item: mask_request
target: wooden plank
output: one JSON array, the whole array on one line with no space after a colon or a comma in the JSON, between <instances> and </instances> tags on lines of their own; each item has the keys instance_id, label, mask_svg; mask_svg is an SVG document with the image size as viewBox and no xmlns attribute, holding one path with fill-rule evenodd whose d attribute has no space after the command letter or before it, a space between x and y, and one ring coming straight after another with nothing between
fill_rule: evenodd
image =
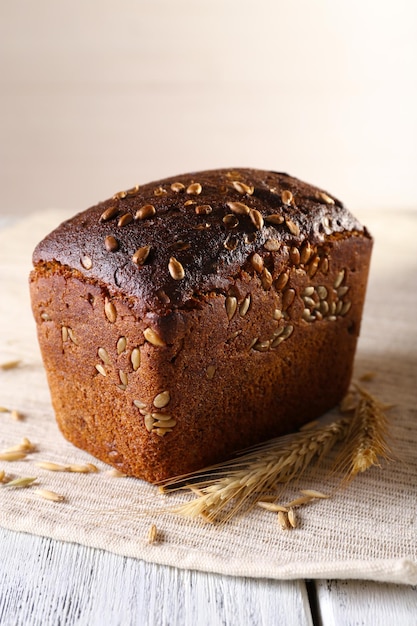
<instances>
[{"instance_id":1,"label":"wooden plank","mask_svg":"<svg viewBox=\"0 0 417 626\"><path fill-rule=\"evenodd\" d=\"M289 626L309 626L313 625L305 584L301 581L279 581L226 577L208 573L182 570L157 565L82 546L0 529L0 625L5 626L44 626L60 624L76 624L80 626L146 625L153 626L192 626L240 625L285 624Z\"/></svg>"},{"instance_id":2,"label":"wooden plank","mask_svg":"<svg viewBox=\"0 0 417 626\"><path fill-rule=\"evenodd\" d=\"M391 626L395 624L402 626L417 626L417 586L409 586L379 583L368 581L346 581L328 580L316 582L318 618L321 626L352 626L356 625L369 626Z\"/></svg>"}]
</instances>

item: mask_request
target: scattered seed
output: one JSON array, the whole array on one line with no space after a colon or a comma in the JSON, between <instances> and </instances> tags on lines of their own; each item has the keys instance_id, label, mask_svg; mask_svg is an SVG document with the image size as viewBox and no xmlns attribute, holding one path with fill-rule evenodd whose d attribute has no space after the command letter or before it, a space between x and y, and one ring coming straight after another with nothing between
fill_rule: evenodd
<instances>
[{"instance_id":1,"label":"scattered seed","mask_svg":"<svg viewBox=\"0 0 417 626\"><path fill-rule=\"evenodd\" d=\"M282 311L280 309L276 308L273 313L273 319L279 321L282 317Z\"/></svg>"},{"instance_id":2,"label":"scattered seed","mask_svg":"<svg viewBox=\"0 0 417 626\"><path fill-rule=\"evenodd\" d=\"M202 187L200 183L191 183L187 188L186 193L192 195L200 195L202 191Z\"/></svg>"},{"instance_id":3,"label":"scattered seed","mask_svg":"<svg viewBox=\"0 0 417 626\"><path fill-rule=\"evenodd\" d=\"M339 315L341 311L343 306L343 302L342 300L338 300L336 304L335 314L338 315Z\"/></svg>"},{"instance_id":4,"label":"scattered seed","mask_svg":"<svg viewBox=\"0 0 417 626\"><path fill-rule=\"evenodd\" d=\"M144 423L146 428L148 432L152 432L155 421L150 413L145 413L144 418Z\"/></svg>"},{"instance_id":5,"label":"scattered seed","mask_svg":"<svg viewBox=\"0 0 417 626\"><path fill-rule=\"evenodd\" d=\"M92 267L92 259L88 256L86 255L81 258L81 263L85 269L90 270Z\"/></svg>"},{"instance_id":6,"label":"scattered seed","mask_svg":"<svg viewBox=\"0 0 417 626\"><path fill-rule=\"evenodd\" d=\"M145 329L143 333L146 340L150 343L155 346L161 347L166 346L166 344L162 339L152 328L149 327Z\"/></svg>"},{"instance_id":7,"label":"scattered seed","mask_svg":"<svg viewBox=\"0 0 417 626\"><path fill-rule=\"evenodd\" d=\"M308 297L314 294L315 288L312 286L308 286L303 290L302 295L303 299L304 297Z\"/></svg>"},{"instance_id":8,"label":"scattered seed","mask_svg":"<svg viewBox=\"0 0 417 626\"><path fill-rule=\"evenodd\" d=\"M5 479L6 475L4 470L0 470L0 483L3 483Z\"/></svg>"},{"instance_id":9,"label":"scattered seed","mask_svg":"<svg viewBox=\"0 0 417 626\"><path fill-rule=\"evenodd\" d=\"M123 370L119 370L119 377L122 384L122 385L127 386L128 384L128 378L127 374Z\"/></svg>"},{"instance_id":10,"label":"scattered seed","mask_svg":"<svg viewBox=\"0 0 417 626\"><path fill-rule=\"evenodd\" d=\"M320 258L317 254L312 260L308 266L307 273L310 277L314 277L318 269L319 264L320 262Z\"/></svg>"},{"instance_id":11,"label":"scattered seed","mask_svg":"<svg viewBox=\"0 0 417 626\"><path fill-rule=\"evenodd\" d=\"M327 274L329 269L329 261L327 257L324 257L321 261L319 267L321 272L325 274Z\"/></svg>"},{"instance_id":12,"label":"scattered seed","mask_svg":"<svg viewBox=\"0 0 417 626\"><path fill-rule=\"evenodd\" d=\"M225 301L225 305L227 316L229 320L230 321L233 317L236 311L237 307L237 298L233 296L228 296Z\"/></svg>"},{"instance_id":13,"label":"scattered seed","mask_svg":"<svg viewBox=\"0 0 417 626\"><path fill-rule=\"evenodd\" d=\"M344 279L345 275L345 270L343 269L340 271L339 271L334 282L334 288L337 289L342 283Z\"/></svg>"},{"instance_id":14,"label":"scattered seed","mask_svg":"<svg viewBox=\"0 0 417 626\"><path fill-rule=\"evenodd\" d=\"M100 347L98 350L98 355L101 360L106 364L110 364L110 358L105 348Z\"/></svg>"},{"instance_id":15,"label":"scattered seed","mask_svg":"<svg viewBox=\"0 0 417 626\"><path fill-rule=\"evenodd\" d=\"M258 210L254 209L251 209L249 215L250 218L252 222L257 230L261 230L264 224L264 222L263 218L261 214Z\"/></svg>"},{"instance_id":16,"label":"scattered seed","mask_svg":"<svg viewBox=\"0 0 417 626\"><path fill-rule=\"evenodd\" d=\"M312 501L314 498L310 496L305 495L305 496L297 498L293 500L289 503L286 505L288 509L306 504Z\"/></svg>"},{"instance_id":17,"label":"scattered seed","mask_svg":"<svg viewBox=\"0 0 417 626\"><path fill-rule=\"evenodd\" d=\"M251 300L251 296L249 293L242 302L239 307L239 313L241 317L244 317L248 311L250 306Z\"/></svg>"},{"instance_id":18,"label":"scattered seed","mask_svg":"<svg viewBox=\"0 0 417 626\"><path fill-rule=\"evenodd\" d=\"M261 352L265 352L269 350L271 346L271 344L270 340L265 340L267 341L256 341L256 343L252 346L253 350L255 350Z\"/></svg>"},{"instance_id":19,"label":"scattered seed","mask_svg":"<svg viewBox=\"0 0 417 626\"><path fill-rule=\"evenodd\" d=\"M68 471L68 466L52 462L46 461L42 461L35 463L36 466L42 469L55 472L64 472Z\"/></svg>"},{"instance_id":20,"label":"scattered seed","mask_svg":"<svg viewBox=\"0 0 417 626\"><path fill-rule=\"evenodd\" d=\"M338 297L342 297L348 292L349 288L349 286L339 286L341 287L337 288L337 293Z\"/></svg>"},{"instance_id":21,"label":"scattered seed","mask_svg":"<svg viewBox=\"0 0 417 626\"><path fill-rule=\"evenodd\" d=\"M172 183L170 189L176 193L180 193L179 192L185 189L185 187L182 183L178 182Z\"/></svg>"},{"instance_id":22,"label":"scattered seed","mask_svg":"<svg viewBox=\"0 0 417 626\"><path fill-rule=\"evenodd\" d=\"M39 489L35 491L37 495L44 499L56 502L64 501L64 496L57 493L53 491L43 489Z\"/></svg>"},{"instance_id":23,"label":"scattered seed","mask_svg":"<svg viewBox=\"0 0 417 626\"><path fill-rule=\"evenodd\" d=\"M108 221L115 217L118 214L119 210L116 206L113 206L109 207L102 213L100 217L100 221Z\"/></svg>"},{"instance_id":24,"label":"scattered seed","mask_svg":"<svg viewBox=\"0 0 417 626\"><path fill-rule=\"evenodd\" d=\"M139 185L135 185L135 186L127 190L126 193L127 196L134 196L138 194L140 187Z\"/></svg>"},{"instance_id":25,"label":"scattered seed","mask_svg":"<svg viewBox=\"0 0 417 626\"><path fill-rule=\"evenodd\" d=\"M226 340L227 343L229 343L235 339L236 339L236 337L242 333L242 329L239 329L231 334Z\"/></svg>"},{"instance_id":26,"label":"scattered seed","mask_svg":"<svg viewBox=\"0 0 417 626\"><path fill-rule=\"evenodd\" d=\"M118 339L117 344L117 354L119 355L123 352L125 351L127 345L127 341L126 337L122 336Z\"/></svg>"},{"instance_id":27,"label":"scattered seed","mask_svg":"<svg viewBox=\"0 0 417 626\"><path fill-rule=\"evenodd\" d=\"M116 199L125 199L127 196L127 192L123 190L116 193L113 198Z\"/></svg>"},{"instance_id":28,"label":"scattered seed","mask_svg":"<svg viewBox=\"0 0 417 626\"><path fill-rule=\"evenodd\" d=\"M144 409L146 407L146 403L143 402L143 401L135 399L134 401L133 399L133 403L137 408L141 409Z\"/></svg>"},{"instance_id":29,"label":"scattered seed","mask_svg":"<svg viewBox=\"0 0 417 626\"><path fill-rule=\"evenodd\" d=\"M272 512L282 512L286 513L288 511L287 508L281 505L271 502L262 501L258 501L256 506L258 506Z\"/></svg>"},{"instance_id":30,"label":"scattered seed","mask_svg":"<svg viewBox=\"0 0 417 626\"><path fill-rule=\"evenodd\" d=\"M151 414L154 420L158 420L160 422L167 422L171 420L173 420L172 419L171 415L168 415L168 413L153 413Z\"/></svg>"},{"instance_id":31,"label":"scattered seed","mask_svg":"<svg viewBox=\"0 0 417 626\"><path fill-rule=\"evenodd\" d=\"M254 191L254 186L250 185L250 186L242 182L238 181L232 181L232 184L235 190L239 193L243 195L245 194L248 195L252 195Z\"/></svg>"},{"instance_id":32,"label":"scattered seed","mask_svg":"<svg viewBox=\"0 0 417 626\"><path fill-rule=\"evenodd\" d=\"M301 250L300 257L300 261L303 265L304 264L308 262L313 252L313 248L310 244L309 242L305 242L302 247Z\"/></svg>"},{"instance_id":33,"label":"scattered seed","mask_svg":"<svg viewBox=\"0 0 417 626\"><path fill-rule=\"evenodd\" d=\"M236 237L229 234L224 242L224 246L227 250L232 251L236 249L238 244L238 241Z\"/></svg>"},{"instance_id":34,"label":"scattered seed","mask_svg":"<svg viewBox=\"0 0 417 626\"><path fill-rule=\"evenodd\" d=\"M292 247L290 250L289 254L290 260L293 265L299 265L300 263L300 253L297 247Z\"/></svg>"},{"instance_id":35,"label":"scattered seed","mask_svg":"<svg viewBox=\"0 0 417 626\"><path fill-rule=\"evenodd\" d=\"M369 382L375 379L376 373L371 371L367 372L366 372L359 377L359 380L363 382Z\"/></svg>"},{"instance_id":36,"label":"scattered seed","mask_svg":"<svg viewBox=\"0 0 417 626\"><path fill-rule=\"evenodd\" d=\"M73 473L89 473L96 472L97 468L93 470L91 467L91 464L80 465L76 464L73 464L68 467L68 471L72 472Z\"/></svg>"},{"instance_id":37,"label":"scattered seed","mask_svg":"<svg viewBox=\"0 0 417 626\"><path fill-rule=\"evenodd\" d=\"M195 207L195 213L199 215L207 215L211 213L212 212L212 208L210 205L206 204L204 205L199 205Z\"/></svg>"},{"instance_id":38,"label":"scattered seed","mask_svg":"<svg viewBox=\"0 0 417 626\"><path fill-rule=\"evenodd\" d=\"M265 242L264 247L267 251L277 251L279 250L281 245L279 241L276 239L269 239Z\"/></svg>"},{"instance_id":39,"label":"scattered seed","mask_svg":"<svg viewBox=\"0 0 417 626\"><path fill-rule=\"evenodd\" d=\"M151 248L151 246L147 245L139 248L138 248L132 256L132 261L138 265L143 265L146 261L149 255Z\"/></svg>"},{"instance_id":40,"label":"scattered seed","mask_svg":"<svg viewBox=\"0 0 417 626\"><path fill-rule=\"evenodd\" d=\"M105 369L102 364L98 363L100 364L96 364L95 367L98 372L99 373L103 376L105 377L107 374Z\"/></svg>"},{"instance_id":41,"label":"scattered seed","mask_svg":"<svg viewBox=\"0 0 417 626\"><path fill-rule=\"evenodd\" d=\"M116 321L117 317L117 311L114 304L107 298L106 297L104 308L105 314L107 318L110 323L114 323Z\"/></svg>"},{"instance_id":42,"label":"scattered seed","mask_svg":"<svg viewBox=\"0 0 417 626\"><path fill-rule=\"evenodd\" d=\"M305 304L308 308L313 309L316 305L316 304L315 300L308 296L304 296L303 299Z\"/></svg>"},{"instance_id":43,"label":"scattered seed","mask_svg":"<svg viewBox=\"0 0 417 626\"><path fill-rule=\"evenodd\" d=\"M143 220L151 217L155 215L156 214L156 210L154 206L150 204L146 204L137 210L135 214L135 219L139 220Z\"/></svg>"},{"instance_id":44,"label":"scattered seed","mask_svg":"<svg viewBox=\"0 0 417 626\"><path fill-rule=\"evenodd\" d=\"M298 236L300 234L300 230L298 225L291 220L290 219L286 219L285 221L287 226L289 230L294 236Z\"/></svg>"},{"instance_id":45,"label":"scattered seed","mask_svg":"<svg viewBox=\"0 0 417 626\"><path fill-rule=\"evenodd\" d=\"M26 488L37 480L37 477L21 477L10 481L6 483L6 487L22 488Z\"/></svg>"},{"instance_id":46,"label":"scattered seed","mask_svg":"<svg viewBox=\"0 0 417 626\"><path fill-rule=\"evenodd\" d=\"M289 205L292 203L293 199L293 195L290 190L285 190L281 192L281 198L283 203L287 205Z\"/></svg>"},{"instance_id":47,"label":"scattered seed","mask_svg":"<svg viewBox=\"0 0 417 626\"><path fill-rule=\"evenodd\" d=\"M190 206L195 204L195 201L191 200L186 200L188 201L184 202L184 207Z\"/></svg>"},{"instance_id":48,"label":"scattered seed","mask_svg":"<svg viewBox=\"0 0 417 626\"><path fill-rule=\"evenodd\" d=\"M182 265L175 257L171 257L168 265L168 269L171 276L174 280L181 280L184 278L185 274L184 269Z\"/></svg>"},{"instance_id":49,"label":"scattered seed","mask_svg":"<svg viewBox=\"0 0 417 626\"><path fill-rule=\"evenodd\" d=\"M264 262L262 257L257 253L254 253L251 258L251 261L252 265L257 272L261 272L264 266Z\"/></svg>"},{"instance_id":50,"label":"scattered seed","mask_svg":"<svg viewBox=\"0 0 417 626\"><path fill-rule=\"evenodd\" d=\"M156 408L163 408L169 404L170 400L170 393L168 390L160 393L155 396L153 403Z\"/></svg>"},{"instance_id":51,"label":"scattered seed","mask_svg":"<svg viewBox=\"0 0 417 626\"><path fill-rule=\"evenodd\" d=\"M294 329L293 325L288 325L284 327L284 330L281 336L282 336L283 339L288 339L292 334L294 330Z\"/></svg>"},{"instance_id":52,"label":"scattered seed","mask_svg":"<svg viewBox=\"0 0 417 626\"><path fill-rule=\"evenodd\" d=\"M329 310L329 305L327 301L325 300L324 300L320 302L320 312L325 316L328 314Z\"/></svg>"},{"instance_id":53,"label":"scattered seed","mask_svg":"<svg viewBox=\"0 0 417 626\"><path fill-rule=\"evenodd\" d=\"M273 225L279 225L283 223L284 221L284 217L281 215L277 214L273 214L265 217L265 221Z\"/></svg>"},{"instance_id":54,"label":"scattered seed","mask_svg":"<svg viewBox=\"0 0 417 626\"><path fill-rule=\"evenodd\" d=\"M122 227L132 222L133 220L133 215L130 213L125 213L119 218L118 223L118 227Z\"/></svg>"},{"instance_id":55,"label":"scattered seed","mask_svg":"<svg viewBox=\"0 0 417 626\"><path fill-rule=\"evenodd\" d=\"M328 499L330 496L323 493L319 491L308 489L304 489L299 491L304 495L307 496L314 498Z\"/></svg>"},{"instance_id":56,"label":"scattered seed","mask_svg":"<svg viewBox=\"0 0 417 626\"><path fill-rule=\"evenodd\" d=\"M232 212L233 213L240 215L249 215L251 210L250 207L240 202L227 202L226 204Z\"/></svg>"},{"instance_id":57,"label":"scattered seed","mask_svg":"<svg viewBox=\"0 0 417 626\"><path fill-rule=\"evenodd\" d=\"M160 186L154 189L154 195L157 197L159 197L167 194L167 191L162 187Z\"/></svg>"},{"instance_id":58,"label":"scattered seed","mask_svg":"<svg viewBox=\"0 0 417 626\"><path fill-rule=\"evenodd\" d=\"M216 369L217 368L213 365L209 365L206 370L206 375L207 379L212 380L214 376Z\"/></svg>"},{"instance_id":59,"label":"scattered seed","mask_svg":"<svg viewBox=\"0 0 417 626\"><path fill-rule=\"evenodd\" d=\"M169 297L163 289L158 289L156 293L157 296L160 301L164 304L168 304L170 303L170 299Z\"/></svg>"},{"instance_id":60,"label":"scattered seed","mask_svg":"<svg viewBox=\"0 0 417 626\"><path fill-rule=\"evenodd\" d=\"M10 370L15 368L18 367L21 362L21 360L10 360L12 361L5 362L0 365L0 369L4 371Z\"/></svg>"},{"instance_id":61,"label":"scattered seed","mask_svg":"<svg viewBox=\"0 0 417 626\"><path fill-rule=\"evenodd\" d=\"M132 350L131 355L131 360L132 366L134 371L136 371L140 368L141 358L140 349L137 347Z\"/></svg>"},{"instance_id":62,"label":"scattered seed","mask_svg":"<svg viewBox=\"0 0 417 626\"><path fill-rule=\"evenodd\" d=\"M108 235L105 239L104 243L107 251L112 252L117 251L119 248L119 243L114 236Z\"/></svg>"},{"instance_id":63,"label":"scattered seed","mask_svg":"<svg viewBox=\"0 0 417 626\"><path fill-rule=\"evenodd\" d=\"M151 524L151 525L148 532L148 543L152 544L156 542L158 538L158 533L157 528L155 524Z\"/></svg>"},{"instance_id":64,"label":"scattered seed","mask_svg":"<svg viewBox=\"0 0 417 626\"><path fill-rule=\"evenodd\" d=\"M327 289L324 285L320 285L315 288L320 299L321 300L323 300L327 298L328 293Z\"/></svg>"},{"instance_id":65,"label":"scattered seed","mask_svg":"<svg viewBox=\"0 0 417 626\"><path fill-rule=\"evenodd\" d=\"M162 437L166 434L173 431L172 430L171 428L157 428L152 431L155 433L160 437Z\"/></svg>"},{"instance_id":66,"label":"scattered seed","mask_svg":"<svg viewBox=\"0 0 417 626\"><path fill-rule=\"evenodd\" d=\"M293 508L290 508L288 512L288 520L292 528L296 528L298 524L297 523L297 518L295 512Z\"/></svg>"},{"instance_id":67,"label":"scattered seed","mask_svg":"<svg viewBox=\"0 0 417 626\"><path fill-rule=\"evenodd\" d=\"M73 330L69 327L68 326L67 330L69 338L75 345L79 345L79 342Z\"/></svg>"},{"instance_id":68,"label":"scattered seed","mask_svg":"<svg viewBox=\"0 0 417 626\"><path fill-rule=\"evenodd\" d=\"M63 342L67 341L69 336L68 333L68 329L66 326L62 326L61 331L62 340Z\"/></svg>"},{"instance_id":69,"label":"scattered seed","mask_svg":"<svg viewBox=\"0 0 417 626\"><path fill-rule=\"evenodd\" d=\"M227 215L223 217L223 222L228 229L232 229L237 227L239 223L239 221L235 214L228 214Z\"/></svg>"},{"instance_id":70,"label":"scattered seed","mask_svg":"<svg viewBox=\"0 0 417 626\"><path fill-rule=\"evenodd\" d=\"M317 193L318 198L324 201L325 203L334 205L335 203L334 199L324 192L321 191Z\"/></svg>"},{"instance_id":71,"label":"scattered seed","mask_svg":"<svg viewBox=\"0 0 417 626\"><path fill-rule=\"evenodd\" d=\"M284 289L288 282L289 278L289 272L284 271L280 274L275 283L276 288L281 291Z\"/></svg>"},{"instance_id":72,"label":"scattered seed","mask_svg":"<svg viewBox=\"0 0 417 626\"><path fill-rule=\"evenodd\" d=\"M295 297L295 290L291 288L289 288L283 292L282 301L282 310L285 311L291 306L294 301Z\"/></svg>"},{"instance_id":73,"label":"scattered seed","mask_svg":"<svg viewBox=\"0 0 417 626\"><path fill-rule=\"evenodd\" d=\"M290 526L289 523L288 518L288 514L283 511L278 511L277 516L278 522L280 526L283 530L288 530Z\"/></svg>"},{"instance_id":74,"label":"scattered seed","mask_svg":"<svg viewBox=\"0 0 417 626\"><path fill-rule=\"evenodd\" d=\"M272 275L266 267L264 267L261 273L261 283L264 290L268 290L271 288L273 281Z\"/></svg>"},{"instance_id":75,"label":"scattered seed","mask_svg":"<svg viewBox=\"0 0 417 626\"><path fill-rule=\"evenodd\" d=\"M340 315L342 316L346 315L349 311L351 307L352 303L349 301L348 301L344 303L340 311Z\"/></svg>"},{"instance_id":76,"label":"scattered seed","mask_svg":"<svg viewBox=\"0 0 417 626\"><path fill-rule=\"evenodd\" d=\"M13 462L25 459L27 455L27 453L22 451L14 450L6 450L2 452L0 452L0 460L9 462Z\"/></svg>"},{"instance_id":77,"label":"scattered seed","mask_svg":"<svg viewBox=\"0 0 417 626\"><path fill-rule=\"evenodd\" d=\"M36 448L36 447L28 438L24 437L21 444L19 444L18 449L22 451L29 452L33 452Z\"/></svg>"},{"instance_id":78,"label":"scattered seed","mask_svg":"<svg viewBox=\"0 0 417 626\"><path fill-rule=\"evenodd\" d=\"M177 423L175 419L165 420L161 420L160 418L159 420L155 421L153 425L154 428L171 428L175 427L176 423Z\"/></svg>"},{"instance_id":79,"label":"scattered seed","mask_svg":"<svg viewBox=\"0 0 417 626\"><path fill-rule=\"evenodd\" d=\"M126 477L126 476L127 475L120 471L115 468L112 469L107 471L106 472L107 475L115 478L119 478Z\"/></svg>"}]
</instances>

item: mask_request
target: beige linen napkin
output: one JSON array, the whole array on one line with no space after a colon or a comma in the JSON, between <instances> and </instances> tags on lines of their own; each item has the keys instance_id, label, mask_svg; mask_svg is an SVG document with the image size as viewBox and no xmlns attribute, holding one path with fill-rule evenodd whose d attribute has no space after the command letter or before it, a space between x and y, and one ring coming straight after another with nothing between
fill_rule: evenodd
<instances>
[{"instance_id":1,"label":"beige linen napkin","mask_svg":"<svg viewBox=\"0 0 417 626\"><path fill-rule=\"evenodd\" d=\"M13 489L0 484L0 524L4 527L83 544L158 563L225 574L282 579L335 577L368 579L417 584L417 418L416 399L417 373L417 256L415 250L417 235L417 217L409 214L381 216L370 214L368 224L376 240L368 297L356 361L356 376L370 370L377 374L368 389L384 402L396 404L389 414L396 462L362 473L348 488L300 510L300 526L293 531L282 531L274 514L258 509L219 527L175 516L169 509L191 497L185 494L165 496L152 486L133 478L115 478L107 473L109 468L65 441L58 430L54 418L30 309L27 283L32 249L37 242L66 216L57 211L33 216L0 231L0 363L20 358L20 367L0 372L0 405L20 412L24 418L15 421L9 413L0 413L0 451L16 444L26 437L36 444L38 450L21 461L10 463L0 460L0 468L10 476L38 476L38 488L52 490L66 497L62 502L45 501L35 494L35 488ZM66 464L94 462L101 472L92 474L53 473L37 467L35 462L46 460ZM328 491L331 486L324 475L313 481L307 474L297 488L312 488ZM158 528L157 542L148 543L148 533L151 523Z\"/></svg>"}]
</instances>

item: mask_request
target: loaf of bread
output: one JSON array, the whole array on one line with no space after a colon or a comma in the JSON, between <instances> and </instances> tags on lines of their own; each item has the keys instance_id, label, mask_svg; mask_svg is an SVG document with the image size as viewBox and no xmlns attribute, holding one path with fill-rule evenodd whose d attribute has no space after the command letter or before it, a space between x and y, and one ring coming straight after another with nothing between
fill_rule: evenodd
<instances>
[{"instance_id":1,"label":"loaf of bread","mask_svg":"<svg viewBox=\"0 0 417 626\"><path fill-rule=\"evenodd\" d=\"M372 243L369 233L334 196L283 173L246 169L221 169L178 176L124 191L61 224L35 248L30 282L33 312L57 421L66 439L127 474L154 482L219 462L243 447L295 430L337 404L349 386L364 301Z\"/></svg>"}]
</instances>

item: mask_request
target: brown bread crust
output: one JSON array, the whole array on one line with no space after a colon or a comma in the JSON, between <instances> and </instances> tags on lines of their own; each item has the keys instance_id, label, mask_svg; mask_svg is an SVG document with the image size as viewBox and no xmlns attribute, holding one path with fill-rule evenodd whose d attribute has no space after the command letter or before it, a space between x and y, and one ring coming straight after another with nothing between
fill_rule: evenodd
<instances>
[{"instance_id":1,"label":"brown bread crust","mask_svg":"<svg viewBox=\"0 0 417 626\"><path fill-rule=\"evenodd\" d=\"M163 180L123 192L62 224L38 245L33 256L35 268L31 275L32 304L56 416L64 435L75 444L128 474L154 481L193 470L225 458L235 450L295 429L329 409L341 399L349 384L365 294L372 243L371 237L339 201L321 190L283 174L246 169L194 173Z\"/></svg>"}]
</instances>

